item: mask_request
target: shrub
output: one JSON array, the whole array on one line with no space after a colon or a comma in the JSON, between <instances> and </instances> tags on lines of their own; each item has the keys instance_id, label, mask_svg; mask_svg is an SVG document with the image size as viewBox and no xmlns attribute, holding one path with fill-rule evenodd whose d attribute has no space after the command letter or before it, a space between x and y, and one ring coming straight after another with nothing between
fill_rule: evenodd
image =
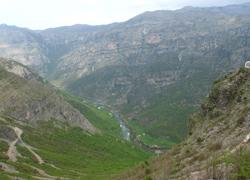
<instances>
[{"instance_id":1,"label":"shrub","mask_svg":"<svg viewBox=\"0 0 250 180\"><path fill-rule=\"evenodd\" d=\"M237 125L242 125L245 121L245 117L240 117L237 121Z\"/></svg>"},{"instance_id":2,"label":"shrub","mask_svg":"<svg viewBox=\"0 0 250 180\"><path fill-rule=\"evenodd\" d=\"M197 138L197 143L199 143L199 144L203 142L204 139L200 137Z\"/></svg>"},{"instance_id":3,"label":"shrub","mask_svg":"<svg viewBox=\"0 0 250 180\"><path fill-rule=\"evenodd\" d=\"M147 175L146 180L152 180L154 179L150 176L148 176Z\"/></svg>"},{"instance_id":4,"label":"shrub","mask_svg":"<svg viewBox=\"0 0 250 180\"><path fill-rule=\"evenodd\" d=\"M151 171L148 167L145 171L146 176L147 175L151 173Z\"/></svg>"}]
</instances>

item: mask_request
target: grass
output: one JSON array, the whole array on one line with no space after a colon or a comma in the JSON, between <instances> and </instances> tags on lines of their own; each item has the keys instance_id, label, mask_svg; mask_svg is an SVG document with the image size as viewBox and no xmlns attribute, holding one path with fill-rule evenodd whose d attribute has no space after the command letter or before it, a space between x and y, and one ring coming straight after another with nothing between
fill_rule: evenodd
<instances>
[{"instance_id":1,"label":"grass","mask_svg":"<svg viewBox=\"0 0 250 180\"><path fill-rule=\"evenodd\" d=\"M145 130L139 125L137 121L132 120L128 121L129 128L132 129L135 135L136 136L137 136L142 143L149 146L153 146L156 145L162 147L160 148L164 148L168 149L172 147L177 142L174 142L167 138L155 137L151 136L148 134L146 134Z\"/></svg>"},{"instance_id":2,"label":"grass","mask_svg":"<svg viewBox=\"0 0 250 180\"><path fill-rule=\"evenodd\" d=\"M67 99L67 101L71 104L81 112L89 119L91 120L91 123L103 131L111 135L115 135L117 137L122 137L122 136L119 125L112 113L111 113L104 108L99 109L95 106L88 102L84 101L77 97L71 95L64 92L61 92L63 96ZM163 148L168 148L177 143L165 137L158 137L152 136L148 134L144 134L147 132L135 121L131 120L129 121L128 122L128 126L133 130L136 135L142 135L141 137L141 141L145 144L150 146L157 145Z\"/></svg>"},{"instance_id":3,"label":"grass","mask_svg":"<svg viewBox=\"0 0 250 180\"><path fill-rule=\"evenodd\" d=\"M70 104L81 112L86 118L90 120L93 125L106 133L112 135L116 137L122 137L122 135L119 124L115 118L112 113L102 108L103 109L98 109L97 107L92 104L77 97L71 95L65 92L61 91L61 93Z\"/></svg>"},{"instance_id":4,"label":"grass","mask_svg":"<svg viewBox=\"0 0 250 180\"><path fill-rule=\"evenodd\" d=\"M232 175L232 179L240 179L245 180L250 179L250 154L249 152L244 150L241 150L236 153L225 156L222 160L223 161L228 165L230 165L234 167L234 174Z\"/></svg>"},{"instance_id":5,"label":"grass","mask_svg":"<svg viewBox=\"0 0 250 180\"><path fill-rule=\"evenodd\" d=\"M0 160L6 160L7 158L6 154L4 153L7 152L8 148L8 144L6 142L2 141L0 141Z\"/></svg>"},{"instance_id":6,"label":"grass","mask_svg":"<svg viewBox=\"0 0 250 180\"><path fill-rule=\"evenodd\" d=\"M45 169L53 175L64 176L72 178L79 176L79 174L71 172L79 172L85 175L80 175L81 178L96 179L102 179L109 178L114 175L136 165L139 162L149 158L150 154L146 153L129 143L109 135L96 135L90 136L78 128L71 128L66 131L63 129L52 128L51 123L45 123L40 126L38 131L33 129L27 129L24 135L24 141L39 149L38 153L48 162L62 169L60 172L53 172L49 169Z\"/></svg>"}]
</instances>

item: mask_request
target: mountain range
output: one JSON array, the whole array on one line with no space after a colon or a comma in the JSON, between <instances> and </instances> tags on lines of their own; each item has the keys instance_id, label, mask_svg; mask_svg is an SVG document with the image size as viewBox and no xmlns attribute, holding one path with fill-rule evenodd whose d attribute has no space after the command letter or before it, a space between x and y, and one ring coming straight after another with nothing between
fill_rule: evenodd
<instances>
[{"instance_id":1,"label":"mountain range","mask_svg":"<svg viewBox=\"0 0 250 180\"><path fill-rule=\"evenodd\" d=\"M49 80L54 85L97 104L108 106L112 109L121 113L128 119L127 123L139 140L151 146L156 144L168 148L172 144L180 141L187 135L187 117L198 108L201 99L206 96L211 85L214 80L228 72L243 65L250 57L250 26L250 3L220 7L203 8L187 7L179 10L146 12L125 22L99 26L77 25L36 31L12 26L0 25L0 56L13 59L35 70L42 76ZM145 137L140 138L143 133Z\"/></svg>"},{"instance_id":2,"label":"mountain range","mask_svg":"<svg viewBox=\"0 0 250 180\"><path fill-rule=\"evenodd\" d=\"M165 10L143 13L125 22L94 26L80 24L43 30L34 30L1 24L0 27L0 179L37 179L41 180L68 179L78 179L101 180L107 179L128 180L178 180L233 179L246 180L250 178L250 131L249 127L250 117L250 69L242 66L250 59L250 3L220 7L187 7L173 11Z\"/></svg>"}]
</instances>

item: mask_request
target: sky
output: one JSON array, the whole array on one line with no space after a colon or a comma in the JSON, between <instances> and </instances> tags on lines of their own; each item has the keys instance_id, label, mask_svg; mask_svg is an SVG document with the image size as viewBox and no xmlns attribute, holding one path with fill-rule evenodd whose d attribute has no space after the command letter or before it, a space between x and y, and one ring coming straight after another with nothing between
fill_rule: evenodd
<instances>
[{"instance_id":1,"label":"sky","mask_svg":"<svg viewBox=\"0 0 250 180\"><path fill-rule=\"evenodd\" d=\"M250 0L0 0L0 24L16 25L17 26L33 29L44 29L54 27L78 24L84 24L95 25L106 24L125 21L137 15L146 11L161 10L172 10L181 8L185 6L221 6L230 4L234 4L246 2L250 2Z\"/></svg>"}]
</instances>

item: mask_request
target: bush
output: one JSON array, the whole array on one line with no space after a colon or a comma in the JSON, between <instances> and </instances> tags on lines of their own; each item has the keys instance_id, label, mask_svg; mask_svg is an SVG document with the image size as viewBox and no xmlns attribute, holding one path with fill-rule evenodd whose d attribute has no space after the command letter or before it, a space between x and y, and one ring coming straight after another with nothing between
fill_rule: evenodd
<instances>
[{"instance_id":1,"label":"bush","mask_svg":"<svg viewBox=\"0 0 250 180\"><path fill-rule=\"evenodd\" d=\"M147 179L145 180L153 180L153 178L149 176L145 178Z\"/></svg>"},{"instance_id":2,"label":"bush","mask_svg":"<svg viewBox=\"0 0 250 180\"><path fill-rule=\"evenodd\" d=\"M199 144L203 142L205 140L203 138L199 137L197 139L197 143L199 143Z\"/></svg>"},{"instance_id":3,"label":"bush","mask_svg":"<svg viewBox=\"0 0 250 180\"><path fill-rule=\"evenodd\" d=\"M221 149L222 145L222 143L218 141L217 142L209 144L208 147L209 151L216 151Z\"/></svg>"}]
</instances>

